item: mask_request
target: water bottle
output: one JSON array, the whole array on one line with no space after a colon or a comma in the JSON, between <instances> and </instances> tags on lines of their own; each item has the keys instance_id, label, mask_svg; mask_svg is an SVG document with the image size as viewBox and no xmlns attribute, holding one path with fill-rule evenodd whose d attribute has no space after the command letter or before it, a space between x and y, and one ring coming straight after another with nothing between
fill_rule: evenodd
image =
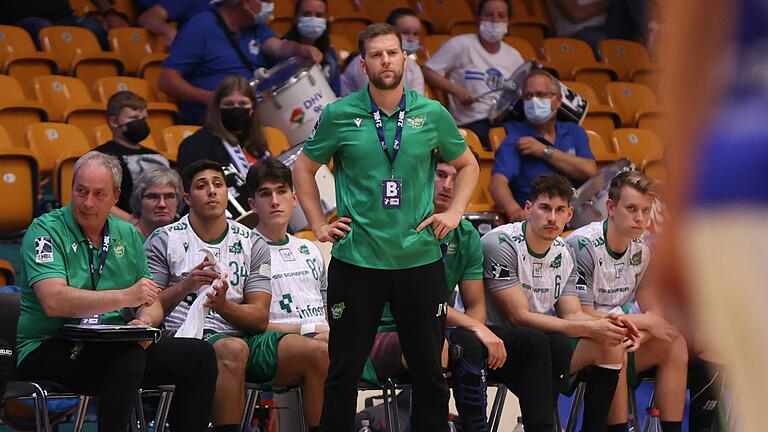
<instances>
[{"instance_id":1,"label":"water bottle","mask_svg":"<svg viewBox=\"0 0 768 432\"><path fill-rule=\"evenodd\" d=\"M517 417L517 423L515 427L513 428L512 432L524 432L524 426L522 421L522 417Z\"/></svg>"},{"instance_id":2,"label":"water bottle","mask_svg":"<svg viewBox=\"0 0 768 432\"><path fill-rule=\"evenodd\" d=\"M370 422L368 419L364 419L362 420L361 421L361 426L362 426L359 430L359 432L373 432L371 428L370 427Z\"/></svg>"},{"instance_id":3,"label":"water bottle","mask_svg":"<svg viewBox=\"0 0 768 432\"><path fill-rule=\"evenodd\" d=\"M662 432L659 416L661 411L657 408L651 407L646 407L646 416L645 420L643 424L642 432Z\"/></svg>"}]
</instances>

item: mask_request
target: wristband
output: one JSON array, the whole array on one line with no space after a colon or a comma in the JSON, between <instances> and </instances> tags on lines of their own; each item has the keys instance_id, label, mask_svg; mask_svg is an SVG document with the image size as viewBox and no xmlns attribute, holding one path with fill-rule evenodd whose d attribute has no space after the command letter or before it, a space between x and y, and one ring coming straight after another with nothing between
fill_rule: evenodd
<instances>
[{"instance_id":1,"label":"wristband","mask_svg":"<svg viewBox=\"0 0 768 432\"><path fill-rule=\"evenodd\" d=\"M316 329L317 325L317 323L309 323L307 324L303 324L301 327L300 331L300 335L304 336L307 335L317 333Z\"/></svg>"},{"instance_id":2,"label":"wristband","mask_svg":"<svg viewBox=\"0 0 768 432\"><path fill-rule=\"evenodd\" d=\"M545 161L549 161L552 159L554 151L554 147L552 146L546 145L544 151L543 158Z\"/></svg>"}]
</instances>

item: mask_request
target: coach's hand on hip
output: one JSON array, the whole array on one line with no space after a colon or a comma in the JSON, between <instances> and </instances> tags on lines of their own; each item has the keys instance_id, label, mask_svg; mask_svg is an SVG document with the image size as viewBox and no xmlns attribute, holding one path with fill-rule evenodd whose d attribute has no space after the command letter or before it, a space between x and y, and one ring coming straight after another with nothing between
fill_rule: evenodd
<instances>
[{"instance_id":1,"label":"coach's hand on hip","mask_svg":"<svg viewBox=\"0 0 768 432\"><path fill-rule=\"evenodd\" d=\"M426 227L431 225L436 238L441 239L447 235L452 230L459 225L463 213L449 210L442 213L437 213L424 220L416 229L417 231L421 231Z\"/></svg>"}]
</instances>

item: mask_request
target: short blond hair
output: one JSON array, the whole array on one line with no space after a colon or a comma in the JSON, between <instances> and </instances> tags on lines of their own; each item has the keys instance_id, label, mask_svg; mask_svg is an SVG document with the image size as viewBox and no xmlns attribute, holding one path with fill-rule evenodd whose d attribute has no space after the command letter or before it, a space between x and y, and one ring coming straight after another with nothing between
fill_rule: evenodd
<instances>
[{"instance_id":1,"label":"short blond hair","mask_svg":"<svg viewBox=\"0 0 768 432\"><path fill-rule=\"evenodd\" d=\"M658 196L658 187L655 181L640 171L625 171L615 176L612 180L609 187L608 195L611 200L615 202L619 201L621 197L621 192L624 187L627 186L643 194L648 194L655 198Z\"/></svg>"}]
</instances>

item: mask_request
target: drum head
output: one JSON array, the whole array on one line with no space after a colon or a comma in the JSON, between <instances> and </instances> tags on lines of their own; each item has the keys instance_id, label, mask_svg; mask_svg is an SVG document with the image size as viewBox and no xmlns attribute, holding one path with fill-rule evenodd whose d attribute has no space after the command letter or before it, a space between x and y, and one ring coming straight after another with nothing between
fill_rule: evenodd
<instances>
[{"instance_id":1,"label":"drum head","mask_svg":"<svg viewBox=\"0 0 768 432\"><path fill-rule=\"evenodd\" d=\"M252 85L257 94L262 94L271 92L289 83L293 80L297 79L301 72L307 70L311 66L303 60L296 57L292 57L287 60L280 63L267 71L265 79L255 79Z\"/></svg>"},{"instance_id":2,"label":"drum head","mask_svg":"<svg viewBox=\"0 0 768 432\"><path fill-rule=\"evenodd\" d=\"M489 120L494 121L503 118L514 107L516 103L521 97L525 79L532 69L541 67L535 62L530 60L525 62L514 71L505 81L504 87L496 99L495 103L491 105L488 116Z\"/></svg>"}]
</instances>

